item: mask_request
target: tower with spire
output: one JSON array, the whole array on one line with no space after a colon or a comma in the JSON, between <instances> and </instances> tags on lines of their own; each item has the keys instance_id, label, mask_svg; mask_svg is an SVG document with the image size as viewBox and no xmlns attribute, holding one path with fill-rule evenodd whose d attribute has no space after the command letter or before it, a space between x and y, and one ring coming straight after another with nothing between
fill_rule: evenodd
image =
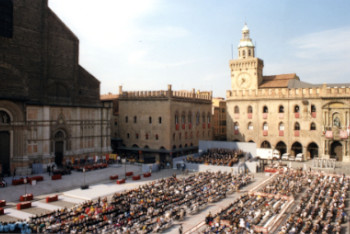
<instances>
[{"instance_id":1,"label":"tower with spire","mask_svg":"<svg viewBox=\"0 0 350 234\"><path fill-rule=\"evenodd\" d=\"M234 59L230 61L231 77L231 86L232 90L257 89L262 81L263 73L263 61L260 59L255 57L255 47L250 36L250 31L246 23L242 29L242 37L238 45L238 59Z\"/></svg>"}]
</instances>

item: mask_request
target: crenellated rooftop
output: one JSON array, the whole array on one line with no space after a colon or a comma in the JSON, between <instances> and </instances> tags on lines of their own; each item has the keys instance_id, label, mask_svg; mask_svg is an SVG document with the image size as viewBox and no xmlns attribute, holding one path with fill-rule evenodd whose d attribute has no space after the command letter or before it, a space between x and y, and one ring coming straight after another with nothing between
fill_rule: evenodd
<instances>
[{"instance_id":1,"label":"crenellated rooftop","mask_svg":"<svg viewBox=\"0 0 350 234\"><path fill-rule=\"evenodd\" d=\"M172 90L172 86L168 84L168 89L166 90L150 91L124 91L122 90L122 86L119 86L119 98L122 99L153 99L164 98L162 99L174 98L192 100L196 100L211 101L212 99L212 91L208 91L204 92L198 90L196 93L196 89L192 89L192 91L180 90L182 91L176 91Z\"/></svg>"},{"instance_id":2,"label":"crenellated rooftop","mask_svg":"<svg viewBox=\"0 0 350 234\"><path fill-rule=\"evenodd\" d=\"M278 88L247 90L229 90L225 93L228 100L241 99L250 99L254 98L265 99L271 99L282 98L282 99L295 98L350 98L350 86L333 87L329 87L325 84L319 87L305 88L291 88L293 89L285 88Z\"/></svg>"}]
</instances>

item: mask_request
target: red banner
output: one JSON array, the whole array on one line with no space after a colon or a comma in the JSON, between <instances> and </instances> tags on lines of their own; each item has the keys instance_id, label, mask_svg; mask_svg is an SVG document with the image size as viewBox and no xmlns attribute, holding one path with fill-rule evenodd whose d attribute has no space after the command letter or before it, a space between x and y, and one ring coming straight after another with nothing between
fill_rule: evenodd
<instances>
[{"instance_id":1,"label":"red banner","mask_svg":"<svg viewBox=\"0 0 350 234\"><path fill-rule=\"evenodd\" d=\"M339 134L341 139L347 139L348 137L347 131L345 130L340 130L340 134Z\"/></svg>"},{"instance_id":2,"label":"red banner","mask_svg":"<svg viewBox=\"0 0 350 234\"><path fill-rule=\"evenodd\" d=\"M326 131L325 136L327 138L333 138L333 132L331 131Z\"/></svg>"}]
</instances>

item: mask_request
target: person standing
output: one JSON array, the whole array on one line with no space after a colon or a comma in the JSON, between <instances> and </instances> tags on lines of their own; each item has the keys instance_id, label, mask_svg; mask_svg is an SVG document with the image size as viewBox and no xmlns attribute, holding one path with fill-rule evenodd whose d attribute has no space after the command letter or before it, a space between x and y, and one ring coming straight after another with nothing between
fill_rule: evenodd
<instances>
[{"instance_id":1,"label":"person standing","mask_svg":"<svg viewBox=\"0 0 350 234\"><path fill-rule=\"evenodd\" d=\"M182 234L183 232L183 227L181 223L178 231L179 231L179 234Z\"/></svg>"},{"instance_id":2,"label":"person standing","mask_svg":"<svg viewBox=\"0 0 350 234\"><path fill-rule=\"evenodd\" d=\"M50 177L51 175L51 167L48 163L47 167L47 171Z\"/></svg>"}]
</instances>

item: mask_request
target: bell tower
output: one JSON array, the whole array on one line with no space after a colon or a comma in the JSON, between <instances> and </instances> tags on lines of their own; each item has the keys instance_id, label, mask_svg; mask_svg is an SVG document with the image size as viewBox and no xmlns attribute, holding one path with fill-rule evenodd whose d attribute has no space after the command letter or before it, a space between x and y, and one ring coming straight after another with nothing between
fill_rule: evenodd
<instances>
[{"instance_id":1,"label":"bell tower","mask_svg":"<svg viewBox=\"0 0 350 234\"><path fill-rule=\"evenodd\" d=\"M231 77L231 86L232 90L257 89L258 89L259 85L262 81L263 71L263 61L260 59L255 57L255 47L250 36L250 32L246 23L242 29L242 37L238 45L238 59L234 59L230 61Z\"/></svg>"}]
</instances>

